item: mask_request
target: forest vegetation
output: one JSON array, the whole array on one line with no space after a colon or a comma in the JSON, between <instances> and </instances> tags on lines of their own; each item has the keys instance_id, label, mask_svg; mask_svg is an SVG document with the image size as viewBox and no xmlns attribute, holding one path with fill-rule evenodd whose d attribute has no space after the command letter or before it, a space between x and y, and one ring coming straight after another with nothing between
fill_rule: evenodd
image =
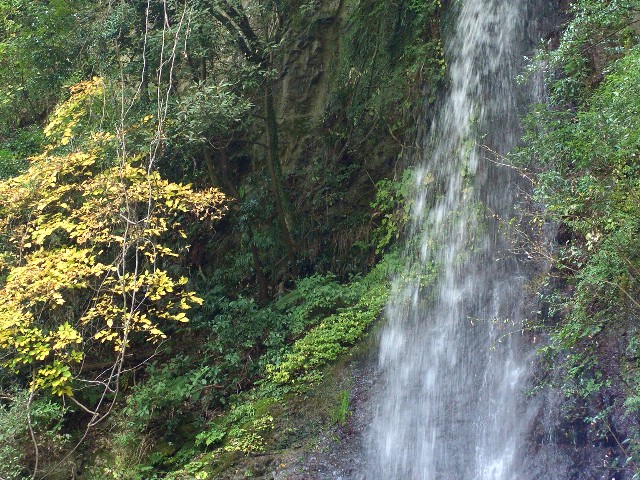
<instances>
[{"instance_id":1,"label":"forest vegetation","mask_svg":"<svg viewBox=\"0 0 640 480\"><path fill-rule=\"evenodd\" d=\"M220 479L251 455L283 451L305 441L316 432L348 421L349 391L328 383L336 364L363 348L389 296L392 276L412 274L401 267L398 253L411 207L411 173L408 163L415 148L416 118L429 116L447 77L440 38L447 30L446 6L435 0L245 0L0 0L0 479ZM575 0L565 7L566 20L557 34L543 40L523 77L542 75L548 98L525 115L522 146L506 159L529 183L517 247L533 261L550 267L530 285L539 306L526 325L541 341L537 383L532 394L551 389L562 395L565 440L587 464L590 444L609 449L610 471L633 478L640 474L640 60L640 3L636 0ZM308 431L297 432L287 417L294 409L324 412Z\"/></svg>"},{"instance_id":2,"label":"forest vegetation","mask_svg":"<svg viewBox=\"0 0 640 480\"><path fill-rule=\"evenodd\" d=\"M362 339L384 306L398 261L393 251L408 210L401 205L408 189L403 162L413 127L414 103L426 93L433 102L444 67L437 32L437 2L321 2L313 0L238 2L233 0L177 1L0 0L0 221L2 225L0 261L0 478L216 478L239 457L273 447L274 410L318 386L327 366ZM349 397L338 393L343 412L335 418L344 420ZM334 410L333 397L324 408Z\"/></svg>"},{"instance_id":3,"label":"forest vegetation","mask_svg":"<svg viewBox=\"0 0 640 480\"><path fill-rule=\"evenodd\" d=\"M640 383L638 345L638 321L640 317L640 223L640 138L639 41L640 3L633 1L602 2L582 0L571 5L570 18L556 45L539 55L536 64L544 76L549 98L548 103L534 106L525 121L524 147L514 156L516 164L525 166L532 181L535 207L530 210L532 223L540 227L551 224L557 232L553 249L544 248L538 252L550 262L551 270L538 287L544 321L533 326L549 336L550 342L539 351L547 373L539 386L556 388L562 394L566 441L603 446L609 449L611 474L636 478L638 474ZM586 447L579 454L584 462L590 451Z\"/></svg>"}]
</instances>

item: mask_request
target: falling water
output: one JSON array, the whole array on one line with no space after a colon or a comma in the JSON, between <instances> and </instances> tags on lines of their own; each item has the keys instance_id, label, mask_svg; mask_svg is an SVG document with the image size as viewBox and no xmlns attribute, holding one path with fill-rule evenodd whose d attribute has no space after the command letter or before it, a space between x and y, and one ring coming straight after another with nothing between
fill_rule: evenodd
<instances>
[{"instance_id":1,"label":"falling water","mask_svg":"<svg viewBox=\"0 0 640 480\"><path fill-rule=\"evenodd\" d=\"M379 356L380 390L374 422L369 432L369 468L363 475L368 479L460 479L525 479L529 476L520 469L523 443L531 416L524 407L523 390L530 373L531 349L521 331L525 276L520 270L502 225L513 213L516 176L497 160L517 143L519 94L515 80L525 52L528 12L533 10L528 0L461 0L457 5L455 32L446 47L450 75L448 93L423 141L424 161L416 176L417 189L410 238L419 243L407 247L405 274L396 281L394 299L387 307L388 324L382 333ZM430 279L436 271L436 282Z\"/></svg>"}]
</instances>

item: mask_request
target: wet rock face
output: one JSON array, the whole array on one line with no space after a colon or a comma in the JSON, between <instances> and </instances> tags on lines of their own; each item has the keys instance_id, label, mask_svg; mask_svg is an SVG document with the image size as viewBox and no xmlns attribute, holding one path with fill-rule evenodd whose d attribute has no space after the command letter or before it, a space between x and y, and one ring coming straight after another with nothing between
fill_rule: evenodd
<instances>
[{"instance_id":1,"label":"wet rock face","mask_svg":"<svg viewBox=\"0 0 640 480\"><path fill-rule=\"evenodd\" d=\"M315 410L315 401L302 400L287 413L288 417L275 436L276 447L268 452L239 460L221 479L316 480L383 480L367 467L364 450L365 436L374 415L375 406L372 398L378 387L375 355L370 353L344 366L337 378L329 379L331 396L338 390L347 389L350 393L349 409L343 425L332 421L325 407L324 413ZM526 445L528 459L525 466L530 478L557 480L627 480L633 476L630 472L613 467L613 458L623 454L615 438L623 439L638 420L624 416L622 405L625 394L618 383L610 388L596 403L583 405L584 415L572 419L562 417L566 400L559 392L548 392L532 401L532 408L539 408L542 413L535 416ZM346 8L341 1L327 1L309 28L293 39L283 60L277 94L285 167L291 171L298 162L308 161L324 148L317 134L318 126L323 124L329 92L332 63L336 56ZM544 4L545 14L526 25L531 42L538 42L540 31L549 46L553 47L561 33L560 26L566 18L566 0L541 1L529 3ZM608 421L612 432L604 437L593 433L583 419L604 407L611 407ZM610 360L610 375L620 376L616 369L625 347L619 339L611 338L601 346Z\"/></svg>"},{"instance_id":2,"label":"wet rock face","mask_svg":"<svg viewBox=\"0 0 640 480\"><path fill-rule=\"evenodd\" d=\"M625 389L624 373L620 366L633 362L634 358L627 348L628 342L627 334L629 322L633 323L637 320L617 318L618 325L588 340L588 346L592 349L590 355L598 359L598 371L601 378L610 380L609 384L596 393L585 398L575 395L567 397L560 387L566 381L563 362L563 358L556 359L551 367L539 365L537 376L543 384L556 386L548 386L532 400L541 404L540 412L533 425L527 447L531 458L529 468L540 478L556 480L631 480L637 467L631 462L626 462L632 445L628 442L640 422L637 414L629 414L624 405L628 393ZM586 381L594 371L581 373L576 381ZM572 292L558 283L555 288L568 296ZM560 317L553 321L563 321Z\"/></svg>"},{"instance_id":3,"label":"wet rock face","mask_svg":"<svg viewBox=\"0 0 640 480\"><path fill-rule=\"evenodd\" d=\"M573 421L564 421L562 432L573 440L562 445L574 461L574 475L571 479L599 480L604 479L629 480L634 477L635 465L625 462L631 456L627 450L634 447L627 440L633 436L639 422L638 415L629 414L624 405L628 393L625 389L624 374L621 370L621 364L631 360L627 351L626 327L620 324L618 329L599 336L595 355L599 356L599 366L604 378L610 379L610 384L598 394L590 397L577 405L573 413L578 415ZM604 417L597 421L590 422L588 418Z\"/></svg>"},{"instance_id":4,"label":"wet rock face","mask_svg":"<svg viewBox=\"0 0 640 480\"><path fill-rule=\"evenodd\" d=\"M365 480L361 472L366 471L364 449L364 433L371 421L373 404L371 398L375 385L375 360L370 354L348 365L345 370L345 384L350 385L349 407L343 424L339 423L322 432L313 439L311 448L298 450L289 454L289 463L277 470L274 479L281 480Z\"/></svg>"},{"instance_id":5,"label":"wet rock face","mask_svg":"<svg viewBox=\"0 0 640 480\"><path fill-rule=\"evenodd\" d=\"M365 471L363 448L363 434L367 429L372 417L371 395L375 387L376 360L371 353L372 348L368 348L362 355L346 361L328 372L323 383L305 397L288 401L279 417L275 419L276 425L269 451L240 458L225 472L216 478L220 480L237 480L249 478L265 480L365 480L361 472ZM350 399L344 417L336 419L337 400L347 391ZM381 480L373 475L366 480Z\"/></svg>"},{"instance_id":6,"label":"wet rock face","mask_svg":"<svg viewBox=\"0 0 640 480\"><path fill-rule=\"evenodd\" d=\"M283 158L286 165L292 166L304 156L321 149L322 145L318 141L318 126L322 124L322 120L328 101L330 74L336 66L333 62L337 56L342 19L343 1L327 0L322 3L320 11L315 13L308 26L289 39L289 43L279 69L281 73L277 85L276 92L280 129Z\"/></svg>"}]
</instances>

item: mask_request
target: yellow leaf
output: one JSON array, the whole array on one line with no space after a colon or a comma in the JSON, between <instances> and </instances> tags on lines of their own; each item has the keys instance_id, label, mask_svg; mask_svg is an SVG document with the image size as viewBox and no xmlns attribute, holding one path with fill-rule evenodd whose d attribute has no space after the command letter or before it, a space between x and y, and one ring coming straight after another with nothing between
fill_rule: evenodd
<instances>
[{"instance_id":1,"label":"yellow leaf","mask_svg":"<svg viewBox=\"0 0 640 480\"><path fill-rule=\"evenodd\" d=\"M52 295L56 304L61 305L65 303L65 301L62 296L59 292L54 292Z\"/></svg>"}]
</instances>

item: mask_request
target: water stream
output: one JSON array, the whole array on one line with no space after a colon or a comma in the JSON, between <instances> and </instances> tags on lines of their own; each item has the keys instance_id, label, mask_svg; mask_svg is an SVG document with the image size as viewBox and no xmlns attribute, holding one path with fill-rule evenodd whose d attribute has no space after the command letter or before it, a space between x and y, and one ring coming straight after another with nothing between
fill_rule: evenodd
<instances>
[{"instance_id":1,"label":"water stream","mask_svg":"<svg viewBox=\"0 0 640 480\"><path fill-rule=\"evenodd\" d=\"M404 275L395 282L394 300L387 307L388 323L381 335L379 355L380 384L373 423L368 434L368 471L363 473L366 479L526 480L529 476L522 468L523 445L536 409L527 406L523 392L531 374L532 346L522 331L524 288L527 278L510 248L508 228L503 227L514 211L517 176L498 159L517 144L520 133L518 123L523 94L515 81L528 46L529 16L536 12L529 0L461 0L455 3L455 31L445 43L449 77L448 91L428 132L421 140L424 159L416 174L416 193ZM430 280L435 270L438 280Z\"/></svg>"}]
</instances>

